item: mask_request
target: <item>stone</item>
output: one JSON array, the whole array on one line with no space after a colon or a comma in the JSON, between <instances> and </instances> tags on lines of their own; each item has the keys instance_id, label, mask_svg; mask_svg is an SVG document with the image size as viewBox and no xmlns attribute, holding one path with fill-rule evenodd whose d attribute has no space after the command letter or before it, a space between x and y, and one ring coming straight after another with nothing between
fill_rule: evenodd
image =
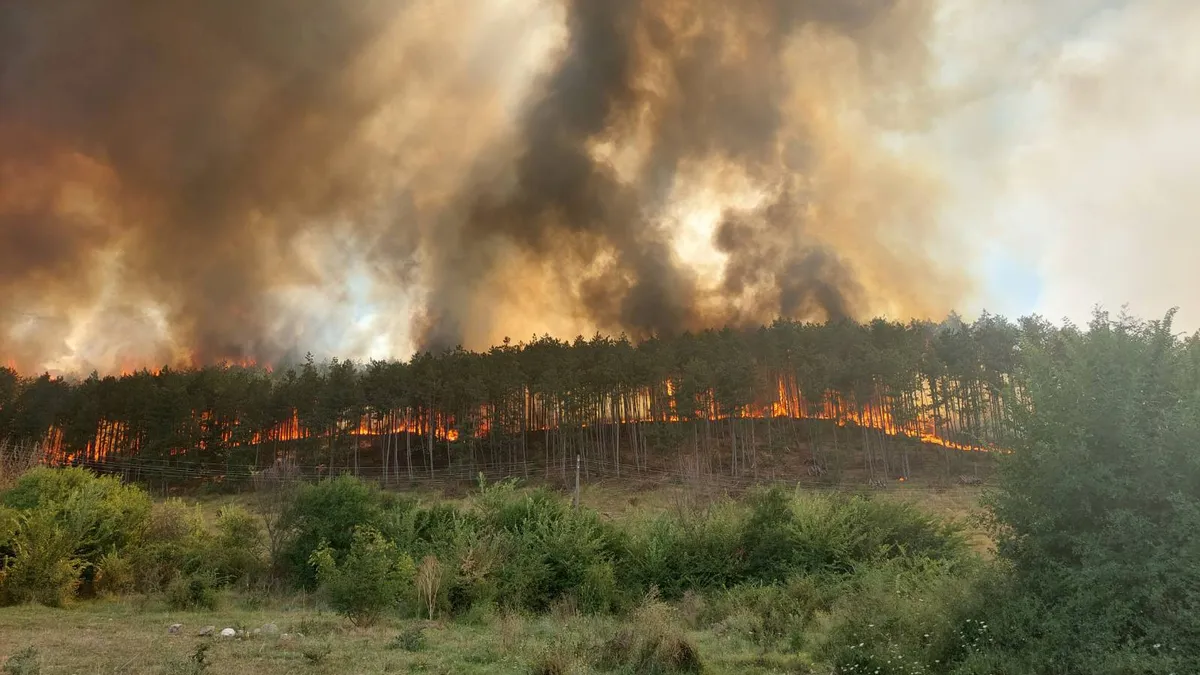
<instances>
[{"instance_id":1,"label":"stone","mask_svg":"<svg viewBox=\"0 0 1200 675\"><path fill-rule=\"evenodd\" d=\"M236 636L237 632L234 628L226 628L221 630L220 635L227 638Z\"/></svg>"},{"instance_id":2,"label":"stone","mask_svg":"<svg viewBox=\"0 0 1200 675\"><path fill-rule=\"evenodd\" d=\"M183 627L183 624L177 623L169 626L168 629L169 634L179 634Z\"/></svg>"},{"instance_id":3,"label":"stone","mask_svg":"<svg viewBox=\"0 0 1200 675\"><path fill-rule=\"evenodd\" d=\"M212 636L216 631L216 626L207 626L199 631L198 635L202 637Z\"/></svg>"}]
</instances>

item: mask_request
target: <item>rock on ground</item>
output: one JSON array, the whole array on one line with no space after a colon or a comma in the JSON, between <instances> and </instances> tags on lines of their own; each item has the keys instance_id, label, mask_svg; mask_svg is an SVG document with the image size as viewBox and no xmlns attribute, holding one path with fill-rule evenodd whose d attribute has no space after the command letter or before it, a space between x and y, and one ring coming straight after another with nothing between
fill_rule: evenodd
<instances>
[{"instance_id":1,"label":"rock on ground","mask_svg":"<svg viewBox=\"0 0 1200 675\"><path fill-rule=\"evenodd\" d=\"M183 624L176 623L169 626L168 629L169 634L177 634L183 629Z\"/></svg>"},{"instance_id":2,"label":"rock on ground","mask_svg":"<svg viewBox=\"0 0 1200 675\"><path fill-rule=\"evenodd\" d=\"M213 635L216 631L216 626L207 626L200 630L201 631L197 634L202 637L209 636Z\"/></svg>"},{"instance_id":3,"label":"rock on ground","mask_svg":"<svg viewBox=\"0 0 1200 675\"><path fill-rule=\"evenodd\" d=\"M236 636L237 631L232 628L226 628L221 631L220 635L227 638Z\"/></svg>"}]
</instances>

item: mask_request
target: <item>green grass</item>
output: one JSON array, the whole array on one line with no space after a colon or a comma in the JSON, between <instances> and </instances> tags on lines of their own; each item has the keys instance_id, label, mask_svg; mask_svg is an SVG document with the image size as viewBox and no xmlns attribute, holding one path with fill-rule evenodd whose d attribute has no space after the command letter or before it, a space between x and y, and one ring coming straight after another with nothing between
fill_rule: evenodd
<instances>
[{"instance_id":1,"label":"green grass","mask_svg":"<svg viewBox=\"0 0 1200 675\"><path fill-rule=\"evenodd\" d=\"M84 673L123 675L153 675L190 672L283 674L288 673L532 673L539 660L551 655L569 664L573 673L599 672L592 663L606 640L618 634L628 621L616 617L548 616L541 617L491 616L482 621L442 623L389 620L367 629L355 629L334 614L285 603L262 609L229 608L210 612L173 612L150 600L80 602L64 610L30 606L0 609L0 662L29 647L37 649L43 674ZM805 656L765 652L740 635L710 631L689 631L680 623L677 627L696 647L708 673L807 673ZM283 633L276 636L258 635L244 639L196 636L203 626L256 628L274 622ZM424 627L424 644L414 652L398 647L396 637L417 624ZM184 670L199 644L211 644L204 658L211 664L206 671ZM168 627L176 622L184 625L180 634L168 635ZM315 663L305 652L319 657L327 644L328 654Z\"/></svg>"}]
</instances>

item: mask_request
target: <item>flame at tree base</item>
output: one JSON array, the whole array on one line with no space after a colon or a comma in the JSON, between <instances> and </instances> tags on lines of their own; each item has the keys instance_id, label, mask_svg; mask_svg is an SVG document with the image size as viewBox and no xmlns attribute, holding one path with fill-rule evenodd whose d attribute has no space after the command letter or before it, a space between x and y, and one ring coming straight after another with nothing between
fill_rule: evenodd
<instances>
[{"instance_id":1,"label":"flame at tree base","mask_svg":"<svg viewBox=\"0 0 1200 675\"><path fill-rule=\"evenodd\" d=\"M269 447L274 453L306 440L327 448L343 442L355 449L366 449L387 438L410 436L406 443L452 446L494 438L534 437L555 430L615 426L618 431L628 425L688 423L694 421L720 422L733 420L822 421L834 423L839 428L860 428L888 436L961 451L996 451L995 443L971 443L952 436L955 429L966 426L951 415L937 415L927 396L899 401L892 397L874 395L865 403L850 401L835 393L827 393L815 404L801 397L794 381L779 377L773 400L741 406L727 413L719 408L712 391L702 392L687 404L694 410L682 412L676 384L668 380L660 388L639 390L604 399L590 410L590 418L580 420L563 400L554 400L526 391L520 415L499 415L494 406L484 405L456 415L422 409L366 410L355 420L340 419L325 427L306 425L298 411L264 429L254 429L235 416L227 419L208 411L194 411L186 424L174 430L177 438L191 440L165 449L168 457L203 457L228 450ZM143 435L130 428L130 423L101 419L91 437L80 447L71 447L63 430L53 426L42 441L51 462L62 464L103 462L110 458L139 456L164 450L148 448ZM999 420L985 419L988 425L998 427Z\"/></svg>"}]
</instances>

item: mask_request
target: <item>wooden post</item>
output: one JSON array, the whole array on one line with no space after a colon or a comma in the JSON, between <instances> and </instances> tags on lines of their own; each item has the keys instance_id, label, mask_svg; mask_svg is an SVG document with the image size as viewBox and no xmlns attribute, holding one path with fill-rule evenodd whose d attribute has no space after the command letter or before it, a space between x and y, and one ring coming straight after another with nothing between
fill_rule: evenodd
<instances>
[{"instance_id":1,"label":"wooden post","mask_svg":"<svg viewBox=\"0 0 1200 675\"><path fill-rule=\"evenodd\" d=\"M577 455L575 478L575 484L573 504L573 508L578 509L580 502L580 464L581 462L579 453Z\"/></svg>"}]
</instances>

